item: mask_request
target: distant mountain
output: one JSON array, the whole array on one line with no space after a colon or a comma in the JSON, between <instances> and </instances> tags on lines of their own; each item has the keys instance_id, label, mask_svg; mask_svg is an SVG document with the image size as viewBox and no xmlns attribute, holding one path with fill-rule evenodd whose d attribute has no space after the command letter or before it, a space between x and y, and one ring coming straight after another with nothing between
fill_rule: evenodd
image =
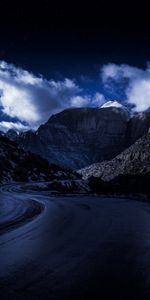
<instances>
[{"instance_id":1,"label":"distant mountain","mask_svg":"<svg viewBox=\"0 0 150 300\"><path fill-rule=\"evenodd\" d=\"M44 159L37 155L33 154L29 152L26 152L18 147L17 143L8 139L8 138L4 136L0 136L0 183L12 182L18 181L20 182L25 181L29 182L59 180L71 180L80 178L75 173L68 170L63 169L56 165L52 164L50 165L46 159Z\"/></svg>"},{"instance_id":2,"label":"distant mountain","mask_svg":"<svg viewBox=\"0 0 150 300\"><path fill-rule=\"evenodd\" d=\"M54 163L64 167L75 169L83 167L92 163L105 160L110 159L119 153L125 148L128 117L128 112L121 107L108 107L106 108L77 108L65 110L51 117L46 124L40 126L36 132L30 132L22 133L19 137L19 143L25 150L29 150L34 153L36 153L47 159L50 163Z\"/></svg>"},{"instance_id":3,"label":"distant mountain","mask_svg":"<svg viewBox=\"0 0 150 300\"><path fill-rule=\"evenodd\" d=\"M62 167L74 169L79 169L94 163L110 160L125 149L134 143L139 138L148 132L150 127L150 111L139 113L131 117L127 109L116 101L110 101L100 108L81 108L67 109L50 117L47 123L41 125L37 131L28 131L24 133L17 134L14 130L10 130L5 134L9 139L17 141L23 150L32 152L41 156L49 161L49 163L53 163L61 166Z\"/></svg>"},{"instance_id":4,"label":"distant mountain","mask_svg":"<svg viewBox=\"0 0 150 300\"><path fill-rule=\"evenodd\" d=\"M96 163L83 169L78 172L82 175L85 180L86 179L92 176L96 177L100 177L101 179L105 181L109 181L115 178L119 175L142 175L150 173L150 133L148 133L148 134L137 140L135 143L118 155L113 159L109 161L105 161L101 163Z\"/></svg>"}]
</instances>

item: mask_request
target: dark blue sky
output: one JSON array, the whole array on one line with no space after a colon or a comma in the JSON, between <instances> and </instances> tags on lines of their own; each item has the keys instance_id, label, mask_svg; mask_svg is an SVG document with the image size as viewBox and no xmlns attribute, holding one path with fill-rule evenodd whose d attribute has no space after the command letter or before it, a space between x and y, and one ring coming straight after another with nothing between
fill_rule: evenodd
<instances>
[{"instance_id":1,"label":"dark blue sky","mask_svg":"<svg viewBox=\"0 0 150 300\"><path fill-rule=\"evenodd\" d=\"M124 1L97 1L97 3L80 1L50 1L46 0L40 1L23 1L14 1L6 0L1 3L0 34L1 38L0 49L0 59L13 63L32 71L43 74L48 77L56 78L59 73L63 76L76 77L83 73L93 77L96 73L95 71L99 66L109 62L117 63L125 63L133 65L142 66L149 60L150 46L150 37L149 10L146 6L146 1Z\"/></svg>"}]
</instances>

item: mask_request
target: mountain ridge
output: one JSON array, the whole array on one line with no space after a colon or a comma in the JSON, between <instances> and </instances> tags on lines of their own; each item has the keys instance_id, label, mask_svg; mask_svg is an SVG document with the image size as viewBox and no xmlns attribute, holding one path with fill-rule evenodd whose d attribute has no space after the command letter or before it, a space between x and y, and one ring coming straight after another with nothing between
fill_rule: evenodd
<instances>
[{"instance_id":1,"label":"mountain ridge","mask_svg":"<svg viewBox=\"0 0 150 300\"><path fill-rule=\"evenodd\" d=\"M150 113L149 111L130 117L128 111L121 107L107 107L103 108L70 108L51 116L47 122L39 127L37 131L29 131L18 135L11 131L5 134L10 138L15 139L23 149L40 155L44 158L48 159L49 163L54 163L63 167L75 169L80 169L92 164L101 162L106 160L110 160L130 146L138 139L148 132L150 127Z\"/></svg>"}]
</instances>

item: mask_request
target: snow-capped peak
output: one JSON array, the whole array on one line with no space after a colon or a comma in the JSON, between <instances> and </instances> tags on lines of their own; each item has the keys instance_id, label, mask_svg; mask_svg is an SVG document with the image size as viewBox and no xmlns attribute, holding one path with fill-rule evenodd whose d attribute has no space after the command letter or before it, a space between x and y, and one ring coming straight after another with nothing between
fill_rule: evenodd
<instances>
[{"instance_id":1,"label":"snow-capped peak","mask_svg":"<svg viewBox=\"0 0 150 300\"><path fill-rule=\"evenodd\" d=\"M115 101L109 101L103 104L101 107L102 108L115 107L120 108L124 108L124 106L120 103L118 101L114 100Z\"/></svg>"}]
</instances>

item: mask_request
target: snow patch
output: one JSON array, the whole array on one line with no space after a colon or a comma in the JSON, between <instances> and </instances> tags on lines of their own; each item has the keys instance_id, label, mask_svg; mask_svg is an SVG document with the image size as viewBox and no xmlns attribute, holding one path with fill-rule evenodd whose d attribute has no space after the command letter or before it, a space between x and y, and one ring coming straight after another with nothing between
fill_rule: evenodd
<instances>
[{"instance_id":1,"label":"snow patch","mask_svg":"<svg viewBox=\"0 0 150 300\"><path fill-rule=\"evenodd\" d=\"M109 101L103 104L100 108L116 107L119 108L124 108L124 106L120 103L118 101L114 100L115 101Z\"/></svg>"}]
</instances>

